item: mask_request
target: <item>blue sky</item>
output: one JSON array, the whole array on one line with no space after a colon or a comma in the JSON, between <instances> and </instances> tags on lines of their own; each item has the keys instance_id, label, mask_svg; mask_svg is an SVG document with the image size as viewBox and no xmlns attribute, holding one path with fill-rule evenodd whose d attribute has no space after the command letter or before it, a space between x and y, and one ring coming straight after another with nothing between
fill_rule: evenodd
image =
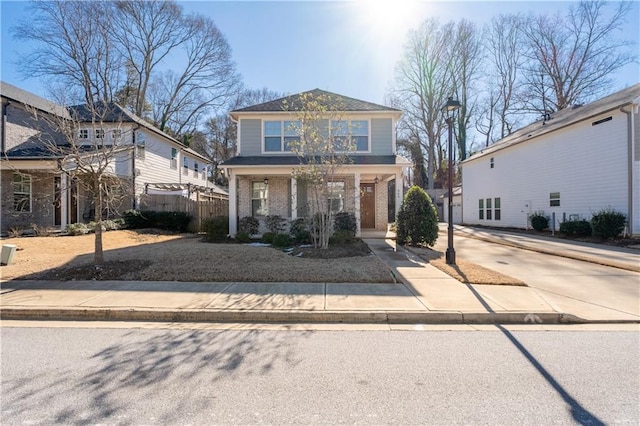
<instances>
[{"instance_id":1,"label":"blue sky","mask_svg":"<svg viewBox=\"0 0 640 426\"><path fill-rule=\"evenodd\" d=\"M406 31L417 26L425 19L437 16L442 22L467 18L481 25L499 13L522 12L566 12L571 2L539 1L535 2L517 1L480 2L462 1L416 1L404 0L368 1L197 1L180 2L187 12L196 12L212 17L231 45L234 59L247 87L254 88L266 87L283 93L295 93L316 87L373 102L382 103L401 53ZM14 23L25 17L26 1L1 1L1 66L0 75L2 80L45 97L48 93L38 79L23 79L16 71L14 62L18 60L18 52L28 51L29 44L12 39L8 30ZM616 74L616 86L611 92L640 81L639 64L631 64ZM640 38L640 2L634 1L634 10L628 16L625 34L637 44Z\"/></svg>"}]
</instances>

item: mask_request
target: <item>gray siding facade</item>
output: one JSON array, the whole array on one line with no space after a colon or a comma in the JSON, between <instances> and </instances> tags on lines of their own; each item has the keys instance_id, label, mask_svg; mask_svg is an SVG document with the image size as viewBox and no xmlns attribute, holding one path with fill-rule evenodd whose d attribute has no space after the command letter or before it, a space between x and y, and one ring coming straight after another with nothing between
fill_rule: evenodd
<instances>
[{"instance_id":1,"label":"gray siding facade","mask_svg":"<svg viewBox=\"0 0 640 426\"><path fill-rule=\"evenodd\" d=\"M388 155L393 154L392 149L393 131L391 118L375 118L371 120L370 139L371 147L371 153L374 155Z\"/></svg>"},{"instance_id":2,"label":"gray siding facade","mask_svg":"<svg viewBox=\"0 0 640 426\"><path fill-rule=\"evenodd\" d=\"M262 154L261 142L262 136L262 120L258 119L240 119L240 155L245 156L254 156Z\"/></svg>"}]
</instances>

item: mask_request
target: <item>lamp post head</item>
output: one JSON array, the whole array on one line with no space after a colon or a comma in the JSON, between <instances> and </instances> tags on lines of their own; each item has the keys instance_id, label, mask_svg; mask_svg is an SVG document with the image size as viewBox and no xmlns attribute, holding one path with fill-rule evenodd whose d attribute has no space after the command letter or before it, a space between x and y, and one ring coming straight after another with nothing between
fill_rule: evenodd
<instances>
[{"instance_id":1,"label":"lamp post head","mask_svg":"<svg viewBox=\"0 0 640 426\"><path fill-rule=\"evenodd\" d=\"M448 97L447 103L443 106L442 110L448 112L452 112L458 109L462 106L460 102L457 100L453 99L453 97Z\"/></svg>"}]
</instances>

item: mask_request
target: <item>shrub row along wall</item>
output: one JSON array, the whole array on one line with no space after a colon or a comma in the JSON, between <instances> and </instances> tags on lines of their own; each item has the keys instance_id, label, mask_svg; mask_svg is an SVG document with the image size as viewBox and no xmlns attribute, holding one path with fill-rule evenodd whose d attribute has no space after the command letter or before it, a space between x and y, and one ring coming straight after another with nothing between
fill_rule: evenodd
<instances>
[{"instance_id":1,"label":"shrub row along wall","mask_svg":"<svg viewBox=\"0 0 640 426\"><path fill-rule=\"evenodd\" d=\"M199 232L203 231L202 226L204 219L220 216L228 216L229 201L220 199L201 201L192 200L184 197L173 195L151 194L144 194L140 200L140 210L162 212L183 212L188 214L192 218L189 224L188 229L194 232Z\"/></svg>"}]
</instances>

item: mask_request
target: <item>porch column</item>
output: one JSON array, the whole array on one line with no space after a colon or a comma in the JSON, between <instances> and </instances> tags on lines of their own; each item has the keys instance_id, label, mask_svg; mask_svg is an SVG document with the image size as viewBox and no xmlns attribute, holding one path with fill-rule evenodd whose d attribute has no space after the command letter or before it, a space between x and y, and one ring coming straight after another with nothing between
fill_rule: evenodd
<instances>
[{"instance_id":1,"label":"porch column","mask_svg":"<svg viewBox=\"0 0 640 426\"><path fill-rule=\"evenodd\" d=\"M228 169L229 171L229 233L231 237L234 237L237 231L238 202L237 197L237 178L232 169Z\"/></svg>"},{"instance_id":2,"label":"porch column","mask_svg":"<svg viewBox=\"0 0 640 426\"><path fill-rule=\"evenodd\" d=\"M360 173L355 173L354 178L354 186L355 214L357 227L356 230L356 236L359 237L361 236L361 219L360 196Z\"/></svg>"},{"instance_id":3,"label":"porch column","mask_svg":"<svg viewBox=\"0 0 640 426\"><path fill-rule=\"evenodd\" d=\"M295 220L297 217L297 179L292 177L291 180L291 220Z\"/></svg>"},{"instance_id":4,"label":"porch column","mask_svg":"<svg viewBox=\"0 0 640 426\"><path fill-rule=\"evenodd\" d=\"M61 219L61 230L65 230L68 223L68 216L69 194L69 190L70 192L68 177L65 173L61 173L60 178L60 197L61 209L60 213Z\"/></svg>"},{"instance_id":5,"label":"porch column","mask_svg":"<svg viewBox=\"0 0 640 426\"><path fill-rule=\"evenodd\" d=\"M395 198L395 216L396 218L399 211L403 201L403 174L401 169L400 171L396 172L395 177L395 193L396 191Z\"/></svg>"}]
</instances>

